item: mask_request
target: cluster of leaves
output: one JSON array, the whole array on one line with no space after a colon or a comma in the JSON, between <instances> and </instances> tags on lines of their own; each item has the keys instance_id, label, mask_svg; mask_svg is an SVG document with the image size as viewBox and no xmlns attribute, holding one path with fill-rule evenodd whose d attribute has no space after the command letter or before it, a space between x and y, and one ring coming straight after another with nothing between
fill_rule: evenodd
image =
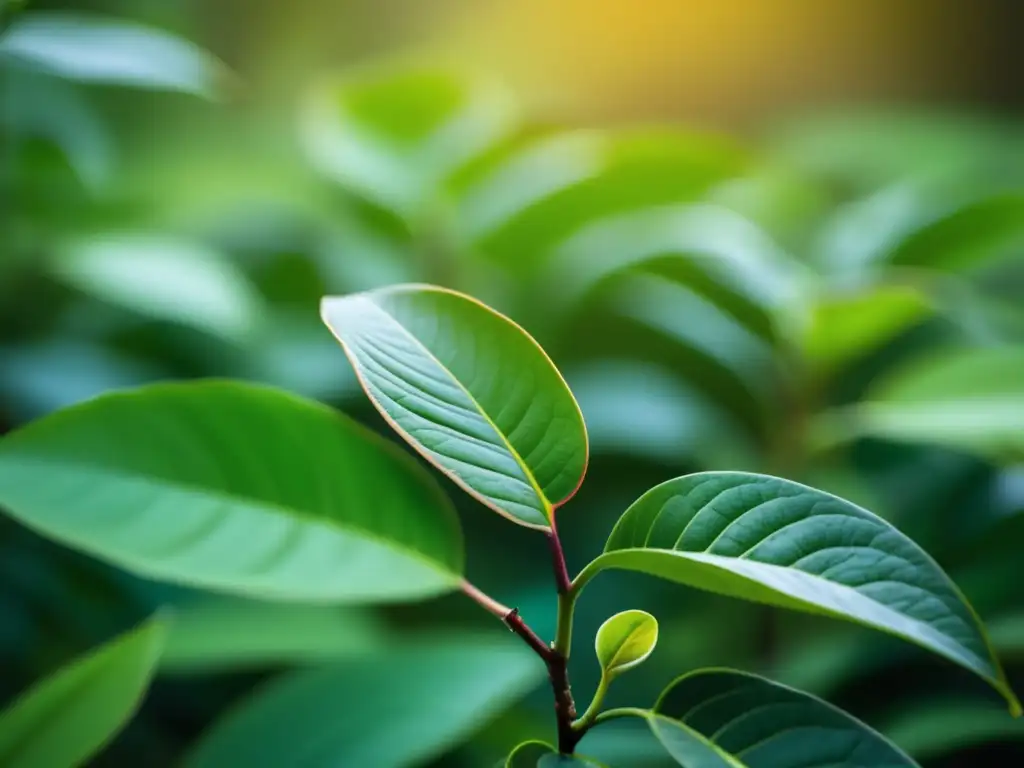
<instances>
[{"instance_id":1,"label":"cluster of leaves","mask_svg":"<svg viewBox=\"0 0 1024 768\"><path fill-rule=\"evenodd\" d=\"M0 417L8 427L74 404L3 439L0 505L44 536L101 560L109 567L51 545L5 520L0 530L3 658L25 672L5 681L9 697L58 660L101 639L166 603L181 605L174 618L155 618L29 691L5 714L0 754L14 764L70 764L86 758L123 726L155 673L309 667L274 677L208 732L186 758L200 764L421 764L469 742L447 759L469 765L491 760L523 737L550 732L549 699L510 707L537 685L544 668L526 650L434 600L426 617L412 610L289 604L377 603L422 599L460 588L463 562L457 519L434 479L365 429L307 400L254 384L146 384L155 380L231 376L341 405L357 414L362 403L357 384L315 317L321 294L349 294L389 283L431 281L472 293L520 320L560 362L590 429L567 429L556 447L544 429L577 423L556 374L530 340L477 303L442 302L443 291L378 291L324 306L378 404L456 483L525 527L551 529L554 507L575 490L589 449L595 468L576 503L569 557L592 553L624 505L653 482L694 470L731 467L745 472L689 474L643 495L575 583L581 588L599 569L634 569L738 598L847 618L906 637L1009 689L971 611L935 564L879 518L830 495L762 474L783 475L858 501L911 534L942 562L987 618L1012 675L1021 656L1023 607L1013 581L1023 541L1020 466L1024 457L1024 144L1018 131L997 124L911 117L848 118L789 128L767 153L684 129L569 130L524 124L512 100L493 84L430 67L381 67L315 85L299 119L305 157L280 150L292 126L249 113L187 120L204 152L175 140L132 154L107 125L120 113L82 85L105 83L216 97L228 81L219 64L190 44L135 25L25 13L0 38L0 60L15 109L4 111L13 162L5 167L5 242L0 250ZM661 648L620 690L658 705L602 724L580 748L611 766L736 759L735 753L766 735L756 730L726 729L728 708L705 720L686 713L717 695L745 708L807 713L803 724L857 734L865 756L897 753L876 734L812 697L747 673L707 670L680 678L658 699L665 678L702 663L736 663L848 704L917 758L1021 734L950 666L927 667L908 647L675 591L627 590L629 601L661 616ZM489 592L509 596L543 636L568 632L543 618L549 612L536 535L519 539L481 519L478 505L464 508L472 568ZM238 698L239 678L188 681L188 705L158 689L131 734L150 754L181 749L139 728L183 719L191 732L207 725L225 704ZM579 603L577 636L595 630L604 692L613 677L653 648L650 622L617 616L598 633L613 603ZM769 527L742 526L716 542L705 533L695 500L714 490L735 490L737 520L758 514L756 503L787 498ZM865 561L814 560L813 546L865 547L863 554L905 587L847 582ZM880 700L857 691L857 682L900 678L900 691ZM783 765L792 743L768 741L773 753L741 757L749 765ZM430 348L396 377L393 364L411 351L400 325ZM429 367L440 358L485 416ZM533 744L514 757L521 766L555 759ZM199 102L161 102L174 114L200 112ZM473 440L455 443L444 429L458 427ZM648 736L628 729L629 715L647 724ZM529 462L529 479L503 447Z\"/></svg>"}]
</instances>

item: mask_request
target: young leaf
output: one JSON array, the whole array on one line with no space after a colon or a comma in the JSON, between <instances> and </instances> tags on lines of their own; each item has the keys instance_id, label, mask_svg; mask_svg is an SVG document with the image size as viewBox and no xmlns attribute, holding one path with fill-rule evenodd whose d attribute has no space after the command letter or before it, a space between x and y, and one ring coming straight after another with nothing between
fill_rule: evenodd
<instances>
[{"instance_id":1,"label":"young leaf","mask_svg":"<svg viewBox=\"0 0 1024 768\"><path fill-rule=\"evenodd\" d=\"M112 739L130 719L140 704L156 668L166 631L165 624L159 620L151 621L88 653L34 686L0 714L0 763L7 768L35 768L41 766L76 766L84 763Z\"/></svg>"},{"instance_id":2,"label":"young leaf","mask_svg":"<svg viewBox=\"0 0 1024 768\"><path fill-rule=\"evenodd\" d=\"M369 431L325 407L261 386L212 381L155 385L101 397L50 415L0 439L0 501L18 521L53 539L146 577L261 598L304 601L357 601L423 598L457 588L464 557L457 518L436 482L409 457Z\"/></svg>"},{"instance_id":3,"label":"young leaf","mask_svg":"<svg viewBox=\"0 0 1024 768\"><path fill-rule=\"evenodd\" d=\"M1024 449L1024 346L996 346L987 348L949 350L905 366L879 382L861 403L824 415L816 428L823 442L866 435L902 441L942 444L996 458L1018 456Z\"/></svg>"},{"instance_id":4,"label":"young leaf","mask_svg":"<svg viewBox=\"0 0 1024 768\"><path fill-rule=\"evenodd\" d=\"M655 617L641 610L628 610L614 615L602 624L597 633L595 644L597 656L605 675L612 677L635 667L644 662L654 650L658 635L658 623Z\"/></svg>"},{"instance_id":5,"label":"young leaf","mask_svg":"<svg viewBox=\"0 0 1024 768\"><path fill-rule=\"evenodd\" d=\"M898 768L916 765L913 760L871 728L848 714L813 696L751 674L722 669L711 669L690 673L677 679L663 692L654 710L646 714L648 725L674 759L689 768L800 768L811 765L829 766L833 768Z\"/></svg>"},{"instance_id":6,"label":"young leaf","mask_svg":"<svg viewBox=\"0 0 1024 768\"><path fill-rule=\"evenodd\" d=\"M461 637L417 642L404 647L385 647L375 656L292 673L274 680L211 728L185 764L189 768L260 765L288 768L295 766L408 766L424 764L471 735L474 731L541 681L544 669L529 649L511 639Z\"/></svg>"},{"instance_id":7,"label":"young leaf","mask_svg":"<svg viewBox=\"0 0 1024 768\"><path fill-rule=\"evenodd\" d=\"M214 97L226 74L222 64L190 42L160 30L129 22L62 13L35 12L20 15L0 39L0 58L8 57L64 78L86 82L127 86L156 90L179 91L206 97Z\"/></svg>"},{"instance_id":8,"label":"young leaf","mask_svg":"<svg viewBox=\"0 0 1024 768\"><path fill-rule=\"evenodd\" d=\"M1006 697L1014 714L1021 708L985 635L980 620L955 585L925 552L884 520L847 501L801 484L770 476L737 472L707 472L681 477L655 487L633 504L616 524L603 554L589 564L576 580L579 589L598 571L617 568L643 572L719 594L852 621L912 641L977 673Z\"/></svg>"},{"instance_id":9,"label":"young leaf","mask_svg":"<svg viewBox=\"0 0 1024 768\"><path fill-rule=\"evenodd\" d=\"M583 417L564 380L539 345L512 321L465 295L433 286L404 285L341 297L324 298L321 317L341 343L370 399L388 422L423 455L479 501L522 526L549 529L554 511L577 491L587 467L588 447Z\"/></svg>"}]
</instances>

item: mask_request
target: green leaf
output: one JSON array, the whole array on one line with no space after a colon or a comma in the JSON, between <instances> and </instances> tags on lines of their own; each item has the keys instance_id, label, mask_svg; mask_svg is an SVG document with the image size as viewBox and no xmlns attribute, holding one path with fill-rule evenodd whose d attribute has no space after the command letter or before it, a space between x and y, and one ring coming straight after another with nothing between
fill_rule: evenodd
<instances>
[{"instance_id":1,"label":"green leaf","mask_svg":"<svg viewBox=\"0 0 1024 768\"><path fill-rule=\"evenodd\" d=\"M582 414L560 374L538 344L518 325L468 296L430 285L403 285L342 297L326 297L322 304L322 318L341 343L368 395L389 424L422 454L480 502L521 525L542 529L550 527L555 509L576 493L586 469L589 448Z\"/></svg>"},{"instance_id":2,"label":"green leaf","mask_svg":"<svg viewBox=\"0 0 1024 768\"><path fill-rule=\"evenodd\" d=\"M892 768L917 765L880 734L848 714L813 696L751 674L723 669L710 669L690 673L677 679L662 694L654 710L645 715L651 729L674 759L689 768L802 768L811 764L836 768Z\"/></svg>"},{"instance_id":3,"label":"green leaf","mask_svg":"<svg viewBox=\"0 0 1024 768\"><path fill-rule=\"evenodd\" d=\"M274 665L325 661L368 654L385 641L387 635L381 623L368 611L351 607L330 607L277 604L226 598L208 598L176 613L160 663L161 672L194 674L215 671L235 671Z\"/></svg>"},{"instance_id":4,"label":"green leaf","mask_svg":"<svg viewBox=\"0 0 1024 768\"><path fill-rule=\"evenodd\" d=\"M915 287L900 285L875 285L850 291L832 292L820 296L814 304L810 319L803 335L804 354L819 368L829 371L834 371L890 341L893 337L926 318L933 310L932 301Z\"/></svg>"},{"instance_id":5,"label":"green leaf","mask_svg":"<svg viewBox=\"0 0 1024 768\"><path fill-rule=\"evenodd\" d=\"M740 149L716 137L667 130L636 130L613 133L582 131L542 139L512 155L494 171L465 190L462 201L463 226L484 255L519 271L540 264L553 247L584 226L614 214L654 206L698 200L716 182L738 175L750 161Z\"/></svg>"},{"instance_id":6,"label":"green leaf","mask_svg":"<svg viewBox=\"0 0 1024 768\"><path fill-rule=\"evenodd\" d=\"M252 334L266 310L254 286L239 268L218 253L198 244L148 234L107 234L80 238L67 244L62 253L51 265L55 274L69 284L104 301L122 306L146 316L180 323L233 340L244 340Z\"/></svg>"},{"instance_id":7,"label":"green leaf","mask_svg":"<svg viewBox=\"0 0 1024 768\"><path fill-rule=\"evenodd\" d=\"M1024 243L1024 193L999 193L961 206L916 231L900 243L889 256L892 263L947 269L971 269L984 266L1003 257L1015 257Z\"/></svg>"},{"instance_id":8,"label":"green leaf","mask_svg":"<svg viewBox=\"0 0 1024 768\"><path fill-rule=\"evenodd\" d=\"M598 630L595 642L596 653L604 675L612 677L635 667L644 662L653 651L657 643L658 633L658 623L656 618L647 612L633 609L621 612L605 621Z\"/></svg>"},{"instance_id":9,"label":"green leaf","mask_svg":"<svg viewBox=\"0 0 1024 768\"><path fill-rule=\"evenodd\" d=\"M861 403L824 414L816 426L817 438L823 443L869 436L915 443L935 443L979 453L983 456L997 458L1020 456L1024 448L1024 346L995 346L983 348L950 349L913 361L890 373L872 388Z\"/></svg>"},{"instance_id":10,"label":"green leaf","mask_svg":"<svg viewBox=\"0 0 1024 768\"><path fill-rule=\"evenodd\" d=\"M513 639L463 637L412 642L403 647L386 647L376 656L288 674L273 680L215 725L184 764L189 768L221 768L232 765L272 765L278 768L315 765L400 767L424 764L458 744L541 681L545 670L530 650Z\"/></svg>"},{"instance_id":11,"label":"green leaf","mask_svg":"<svg viewBox=\"0 0 1024 768\"><path fill-rule=\"evenodd\" d=\"M577 579L577 590L602 569L624 569L644 572L721 595L852 621L908 640L951 660L981 676L1006 697L1015 715L1021 709L986 638L980 620L956 586L923 550L881 518L845 500L798 483L765 475L737 472L703 472L674 479L653 488L630 507L615 526L603 554L587 566Z\"/></svg>"},{"instance_id":12,"label":"green leaf","mask_svg":"<svg viewBox=\"0 0 1024 768\"><path fill-rule=\"evenodd\" d=\"M1007 718L1004 711L981 703L949 700L928 702L903 712L890 721L883 730L896 744L920 760L932 759L957 750L995 742L1024 741L1024 720Z\"/></svg>"},{"instance_id":13,"label":"green leaf","mask_svg":"<svg viewBox=\"0 0 1024 768\"><path fill-rule=\"evenodd\" d=\"M161 620L153 620L84 655L34 686L0 714L0 763L7 768L70 768L81 765L113 739L136 711L153 676L164 640L166 628Z\"/></svg>"},{"instance_id":14,"label":"green leaf","mask_svg":"<svg viewBox=\"0 0 1024 768\"><path fill-rule=\"evenodd\" d=\"M154 385L101 397L53 414L0 439L0 502L15 518L39 533L143 576L210 589L277 600L316 601L380 601L424 598L457 588L464 558L457 518L436 482L414 460L362 427L320 405L264 387L211 381Z\"/></svg>"},{"instance_id":15,"label":"green leaf","mask_svg":"<svg viewBox=\"0 0 1024 768\"><path fill-rule=\"evenodd\" d=\"M209 98L215 96L226 76L226 71L221 63L192 43L157 29L129 22L68 13L34 12L20 15L0 39L0 59L7 57L64 78L91 83L109 84L149 89L186 92Z\"/></svg>"},{"instance_id":16,"label":"green leaf","mask_svg":"<svg viewBox=\"0 0 1024 768\"><path fill-rule=\"evenodd\" d=\"M556 750L547 743L539 741L529 741L518 745L501 764L505 768L536 768L540 759L547 755L557 754Z\"/></svg>"},{"instance_id":17,"label":"green leaf","mask_svg":"<svg viewBox=\"0 0 1024 768\"><path fill-rule=\"evenodd\" d=\"M401 66L394 68L368 69L345 78L317 85L310 97L304 120L305 146L319 169L337 181L385 207L410 217L418 215L454 171L509 133L518 121L510 94L493 83L437 68Z\"/></svg>"}]
</instances>

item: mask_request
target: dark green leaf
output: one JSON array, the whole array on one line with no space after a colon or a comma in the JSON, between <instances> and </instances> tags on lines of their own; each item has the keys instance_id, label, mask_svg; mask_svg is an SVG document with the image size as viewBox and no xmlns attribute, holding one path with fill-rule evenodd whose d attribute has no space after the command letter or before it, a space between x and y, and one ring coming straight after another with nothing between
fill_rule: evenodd
<instances>
[{"instance_id":1,"label":"dark green leaf","mask_svg":"<svg viewBox=\"0 0 1024 768\"><path fill-rule=\"evenodd\" d=\"M104 396L57 413L10 434L0 440L0 501L16 519L49 537L144 576L218 590L280 600L317 601L391 600L428 597L457 587L464 557L457 518L436 482L416 462L364 428L323 406L263 387L214 381L156 385Z\"/></svg>"},{"instance_id":2,"label":"dark green leaf","mask_svg":"<svg viewBox=\"0 0 1024 768\"><path fill-rule=\"evenodd\" d=\"M578 406L551 360L528 334L510 320L469 297L433 286L405 285L343 297L323 299L322 318L342 344L367 394L392 427L450 478L489 507L520 524L544 530L550 526L554 509L570 498L581 484L588 458L586 430Z\"/></svg>"},{"instance_id":3,"label":"dark green leaf","mask_svg":"<svg viewBox=\"0 0 1024 768\"><path fill-rule=\"evenodd\" d=\"M884 520L847 501L804 485L771 476L737 472L704 472L667 481L645 494L626 511L608 540L604 553L584 569L578 580L583 584L599 571L614 568L640 571L723 595L852 621L906 639L956 662L984 678L1006 697L1014 714L1021 710L992 651L978 617L954 584L924 551Z\"/></svg>"},{"instance_id":4,"label":"dark green leaf","mask_svg":"<svg viewBox=\"0 0 1024 768\"><path fill-rule=\"evenodd\" d=\"M235 765L265 765L277 768L327 766L371 766L389 768L420 765L461 742L506 707L522 697L543 678L544 668L531 651L511 637L506 640L463 637L446 640L419 641L404 647L383 647L379 655L285 675L271 682L212 728L185 764L190 768L222 768Z\"/></svg>"},{"instance_id":5,"label":"dark green leaf","mask_svg":"<svg viewBox=\"0 0 1024 768\"><path fill-rule=\"evenodd\" d=\"M83 764L113 738L131 718L139 705L156 669L166 632L165 624L157 619L152 621L86 654L34 686L0 714L0 763L6 768L71 768Z\"/></svg>"},{"instance_id":6,"label":"dark green leaf","mask_svg":"<svg viewBox=\"0 0 1024 768\"><path fill-rule=\"evenodd\" d=\"M841 768L897 768L916 765L911 759L877 732L848 714L813 696L748 673L714 669L695 672L680 677L665 690L653 711L647 714L648 725L679 764L694 768L802 768L813 765Z\"/></svg>"}]
</instances>

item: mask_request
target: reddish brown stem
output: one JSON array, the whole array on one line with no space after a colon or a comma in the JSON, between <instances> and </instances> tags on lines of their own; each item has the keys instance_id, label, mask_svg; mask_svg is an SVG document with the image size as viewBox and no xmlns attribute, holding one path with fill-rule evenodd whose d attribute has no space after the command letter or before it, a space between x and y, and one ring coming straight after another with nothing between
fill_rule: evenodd
<instances>
[{"instance_id":1,"label":"reddish brown stem","mask_svg":"<svg viewBox=\"0 0 1024 768\"><path fill-rule=\"evenodd\" d=\"M551 530L547 534L552 554L554 574L555 578L557 591L561 595L567 594L571 588L571 579L569 575L563 549L554 521L552 519Z\"/></svg>"}]
</instances>

